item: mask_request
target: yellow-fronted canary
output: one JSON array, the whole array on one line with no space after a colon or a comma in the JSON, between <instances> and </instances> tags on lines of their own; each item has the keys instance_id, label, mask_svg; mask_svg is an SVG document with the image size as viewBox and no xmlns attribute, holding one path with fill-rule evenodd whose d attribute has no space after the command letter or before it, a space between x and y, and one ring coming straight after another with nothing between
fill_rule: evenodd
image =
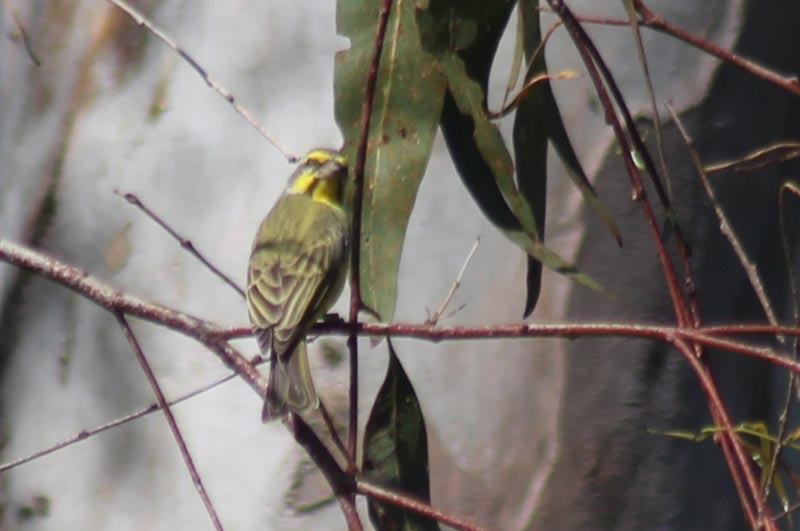
<instances>
[{"instance_id":1,"label":"yellow-fronted canary","mask_svg":"<svg viewBox=\"0 0 800 531\"><path fill-rule=\"evenodd\" d=\"M290 178L287 188L263 220L256 235L249 262L246 294L249 317L262 354L270 356L270 375L262 417L264 421L285 415L289 412L303 413L319 406L319 399L311 377L306 345L306 334L309 328L327 312L340 295L346 278L348 262L348 217L344 209L343 192L347 174L347 165L344 157L334 150L318 149L308 152Z\"/></svg>"}]
</instances>

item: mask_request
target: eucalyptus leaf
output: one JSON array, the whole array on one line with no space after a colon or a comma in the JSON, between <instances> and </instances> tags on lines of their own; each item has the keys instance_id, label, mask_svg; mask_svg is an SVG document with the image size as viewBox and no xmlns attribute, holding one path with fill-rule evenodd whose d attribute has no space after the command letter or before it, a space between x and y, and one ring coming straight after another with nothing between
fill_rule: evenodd
<instances>
[{"instance_id":1,"label":"eucalyptus leaf","mask_svg":"<svg viewBox=\"0 0 800 531\"><path fill-rule=\"evenodd\" d=\"M531 208L540 239L544 237L547 182L547 148L548 144L547 111L546 107L550 102L546 97L549 92L549 82L545 80L527 87L534 76L545 73L543 54L539 54L525 74L523 82L524 91L518 101L514 119L513 136L513 146L516 165L517 182L520 192ZM524 315L529 315L535 307L540 291L542 262L529 257L527 267L527 291ZM518 27L522 34L521 42L525 57L531 58L537 47L537 35L531 35L530 20L521 12ZM538 11L534 11L537 17L538 24ZM520 4L521 11L525 8Z\"/></svg>"},{"instance_id":2,"label":"eucalyptus leaf","mask_svg":"<svg viewBox=\"0 0 800 531\"><path fill-rule=\"evenodd\" d=\"M379 483L426 501L430 499L427 438L424 418L414 389L395 353L391 340L387 340L389 355L389 364L385 378L377 396L365 428L364 440L363 473L369 478ZM433 531L440 529L435 521L386 503L370 500L368 504L370 519L378 530Z\"/></svg>"},{"instance_id":3,"label":"eucalyptus leaf","mask_svg":"<svg viewBox=\"0 0 800 531\"><path fill-rule=\"evenodd\" d=\"M396 2L390 15L378 75L372 112L363 190L363 205L361 225L360 283L362 301L388 323L393 318L397 295L397 277L408 221L415 202L419 186L429 159L443 102L446 85L435 58L422 49L415 19L415 5L411 2ZM339 0L337 6L337 31L350 39L351 48L337 54L334 76L336 118L345 140L345 152L353 165L360 133L366 81L374 46L380 4L379 0Z\"/></svg>"},{"instance_id":4,"label":"eucalyptus leaf","mask_svg":"<svg viewBox=\"0 0 800 531\"><path fill-rule=\"evenodd\" d=\"M622 245L621 233L607 207L602 203L582 167L578 159L563 123L560 112L549 81L544 80L535 84L532 88L540 99L545 115L546 134L563 164L568 176L592 210L601 218L618 245ZM542 44L541 37L540 13L538 9L538 0L519 0L519 13L523 34L523 45L526 57L530 60ZM531 64L526 80L548 72L544 54L541 50ZM519 157L519 152L515 150L515 156Z\"/></svg>"},{"instance_id":5,"label":"eucalyptus leaf","mask_svg":"<svg viewBox=\"0 0 800 531\"><path fill-rule=\"evenodd\" d=\"M533 125L519 135L525 141L517 146L517 156L524 149L523 163L528 166L522 175L515 176L514 163L498 128L490 120L486 110L486 91L490 68L500 39L515 3L502 1L494 2L444 0L430 0L427 10L421 10L418 16L423 46L438 58L448 83L448 91L442 111L441 126L447 145L463 182L485 215L510 239L522 248L530 256L527 278L526 316L532 311L539 294L541 273L540 263L586 286L603 292L599 285L544 245L543 236L546 193L546 164L547 130L540 96L534 94L526 104L528 109L536 108Z\"/></svg>"}]
</instances>

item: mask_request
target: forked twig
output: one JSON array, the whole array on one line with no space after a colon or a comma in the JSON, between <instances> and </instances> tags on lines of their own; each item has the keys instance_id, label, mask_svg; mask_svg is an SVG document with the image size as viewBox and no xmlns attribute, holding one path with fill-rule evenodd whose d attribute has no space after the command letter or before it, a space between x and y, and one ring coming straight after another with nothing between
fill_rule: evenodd
<instances>
[{"instance_id":1,"label":"forked twig","mask_svg":"<svg viewBox=\"0 0 800 531\"><path fill-rule=\"evenodd\" d=\"M441 318L447 307L461 284L464 275L480 243L480 236L478 236L475 241L459 273L442 303L437 311L426 320L426 324L431 325L436 325Z\"/></svg>"}]
</instances>

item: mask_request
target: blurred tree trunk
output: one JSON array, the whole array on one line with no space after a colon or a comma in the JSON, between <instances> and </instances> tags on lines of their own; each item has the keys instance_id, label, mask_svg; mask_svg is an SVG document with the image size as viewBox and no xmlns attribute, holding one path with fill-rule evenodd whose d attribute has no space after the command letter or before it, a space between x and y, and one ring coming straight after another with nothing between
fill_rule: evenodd
<instances>
[{"instance_id":1,"label":"blurred tree trunk","mask_svg":"<svg viewBox=\"0 0 800 531\"><path fill-rule=\"evenodd\" d=\"M533 527L537 529L586 530L680 529L685 530L748 529L721 449L711 442L693 443L653 433L647 430L697 430L712 424L705 397L690 367L675 350L656 342L615 340L578 340L569 344L559 424L559 456L543 494ZM603 227L587 215L587 229L577 260L615 295L611 301L584 290L571 290L567 314L569 320L594 319L599 307L615 320L674 322L661 270L637 205L631 199L623 165L611 149L597 177L598 193L612 204L622 227L625 246L621 252L606 245ZM719 221L689 159L686 147L673 123L668 123L662 131L678 219L693 251L691 261L704 321L708 324L765 321L765 317L741 266L719 229ZM762 146L800 138L800 99L723 63L700 103L687 109L681 116L706 163L735 159ZM792 322L791 296L779 230L778 189L787 178L798 176L800 165L795 162L742 173L727 171L710 176L721 205L759 271L781 322ZM710 357L715 377L734 422L764 420L775 430L789 375L764 364L727 353L713 352ZM800 74L800 3L748 1L735 51L785 75ZM798 212L796 206L789 222L794 250L797 245ZM656 68L677 67L663 63L651 53L651 64ZM641 120L643 130L652 131L652 123ZM654 150L654 134L648 134L648 145Z\"/></svg>"}]
</instances>

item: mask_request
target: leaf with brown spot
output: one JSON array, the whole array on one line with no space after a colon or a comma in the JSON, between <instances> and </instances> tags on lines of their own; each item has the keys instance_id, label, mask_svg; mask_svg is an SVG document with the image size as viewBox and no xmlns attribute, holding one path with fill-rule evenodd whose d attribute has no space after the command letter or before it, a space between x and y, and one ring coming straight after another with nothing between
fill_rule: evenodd
<instances>
[{"instance_id":1,"label":"leaf with brown spot","mask_svg":"<svg viewBox=\"0 0 800 531\"><path fill-rule=\"evenodd\" d=\"M445 89L445 81L434 57L422 49L416 23L414 2L408 0L394 1L387 29L376 89L366 162L361 227L360 282L362 301L388 323L393 318L397 295L397 276L407 226L421 180L427 166L440 115ZM335 69L335 106L336 118L345 140L345 150L350 161L354 161L361 124L361 109L381 2L376 0L339 0L337 6L337 31L351 40L351 49L337 54Z\"/></svg>"}]
</instances>

